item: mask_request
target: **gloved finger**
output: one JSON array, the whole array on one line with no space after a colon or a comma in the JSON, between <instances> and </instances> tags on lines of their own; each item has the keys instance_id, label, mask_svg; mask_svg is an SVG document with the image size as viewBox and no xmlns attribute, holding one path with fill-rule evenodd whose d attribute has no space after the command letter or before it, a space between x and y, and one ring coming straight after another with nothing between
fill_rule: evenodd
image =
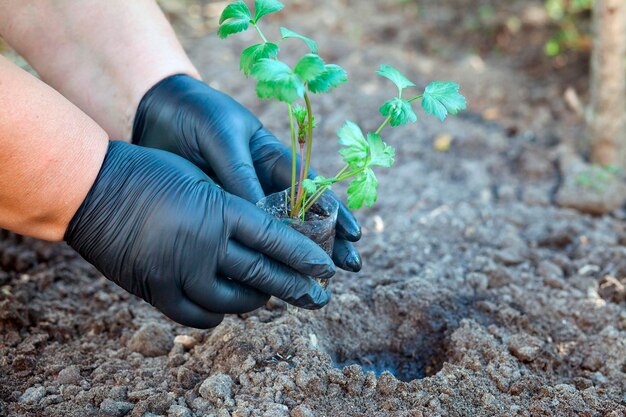
<instances>
[{"instance_id":1,"label":"gloved finger","mask_svg":"<svg viewBox=\"0 0 626 417\"><path fill-rule=\"evenodd\" d=\"M199 276L189 283L186 282L183 290L187 297L196 304L204 308L217 313L232 314L238 314L250 312L262 306L269 300L269 296L255 289L219 276L214 279L210 280L203 276Z\"/></svg>"},{"instance_id":2,"label":"gloved finger","mask_svg":"<svg viewBox=\"0 0 626 417\"><path fill-rule=\"evenodd\" d=\"M228 244L226 254L218 267L219 272L240 282L268 293L296 306L311 309L318 309L327 304L330 298L330 294L308 276L303 275L288 267L242 245L230 239Z\"/></svg>"},{"instance_id":3,"label":"gloved finger","mask_svg":"<svg viewBox=\"0 0 626 417\"><path fill-rule=\"evenodd\" d=\"M336 238L334 243L332 259L339 268L352 272L357 272L361 270L362 265L361 258L358 252L350 242L342 239Z\"/></svg>"},{"instance_id":4,"label":"gloved finger","mask_svg":"<svg viewBox=\"0 0 626 417\"><path fill-rule=\"evenodd\" d=\"M258 178L266 193L271 193L281 191L291 186L291 178L292 160L291 151L281 143L266 129L262 128L250 139L250 147L254 163ZM355 217L350 211L333 192L333 197L340 203L337 224L337 229L336 233L339 238L351 241L358 241L361 236L361 229ZM310 169L309 177L314 178L317 174L314 169Z\"/></svg>"},{"instance_id":5,"label":"gloved finger","mask_svg":"<svg viewBox=\"0 0 626 417\"><path fill-rule=\"evenodd\" d=\"M278 261L283 263L303 274L313 276L317 278L329 278L334 275L336 270L332 261L322 248L303 235L277 220L266 214L251 204L234 196L225 194L226 199L224 213L225 218L231 229L231 236L240 243L248 247L271 257Z\"/></svg>"},{"instance_id":6,"label":"gloved finger","mask_svg":"<svg viewBox=\"0 0 626 417\"><path fill-rule=\"evenodd\" d=\"M187 298L182 293L174 303L168 303L159 308L161 312L171 319L180 324L190 327L201 329L208 329L218 326L222 321L225 315L215 313L208 311L197 305Z\"/></svg>"},{"instance_id":7,"label":"gloved finger","mask_svg":"<svg viewBox=\"0 0 626 417\"><path fill-rule=\"evenodd\" d=\"M212 159L211 164L214 168L214 172L217 178L225 190L246 200L255 203L265 196L253 164L250 150L247 146L247 141L238 141L232 140L233 144L241 142L246 145L245 149L229 149L230 156L221 154L215 155Z\"/></svg>"}]
</instances>

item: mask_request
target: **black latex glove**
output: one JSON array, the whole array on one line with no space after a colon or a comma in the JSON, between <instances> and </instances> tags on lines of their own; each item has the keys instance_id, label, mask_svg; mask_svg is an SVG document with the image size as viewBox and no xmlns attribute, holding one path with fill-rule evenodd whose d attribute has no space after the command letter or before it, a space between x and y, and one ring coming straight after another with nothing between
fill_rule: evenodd
<instances>
[{"instance_id":1,"label":"black latex glove","mask_svg":"<svg viewBox=\"0 0 626 417\"><path fill-rule=\"evenodd\" d=\"M267 215L247 201L227 193L190 162L170 153L119 142L110 142L103 166L91 190L70 223L65 236L67 242L107 277L128 291L146 300L172 319L184 325L201 328L213 327L220 323L224 313L243 313L261 307L272 294L296 306L313 309L323 307L331 297L309 276L332 277L335 268L331 260L320 247L292 229Z\"/></svg>"},{"instance_id":2,"label":"black latex glove","mask_svg":"<svg viewBox=\"0 0 626 417\"><path fill-rule=\"evenodd\" d=\"M146 93L139 105L133 128L133 144L166 150L184 157L221 183L227 191L254 203L267 194L283 190L291 186L291 151L273 136L251 112L230 97L189 76L183 75L174 75L163 80ZM361 258L351 242L359 240L361 233L360 227L351 212L340 202L333 259L337 267L354 272L361 270ZM312 169L310 175L312 179L316 174Z\"/></svg>"}]
</instances>

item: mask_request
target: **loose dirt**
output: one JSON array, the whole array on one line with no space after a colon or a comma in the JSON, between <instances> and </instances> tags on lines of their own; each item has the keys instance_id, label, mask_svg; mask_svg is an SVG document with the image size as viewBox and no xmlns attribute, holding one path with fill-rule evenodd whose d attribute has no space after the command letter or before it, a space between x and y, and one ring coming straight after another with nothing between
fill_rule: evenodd
<instances>
[{"instance_id":1,"label":"loose dirt","mask_svg":"<svg viewBox=\"0 0 626 417\"><path fill-rule=\"evenodd\" d=\"M379 173L380 199L375 208L358 212L364 231L360 248L365 266L359 274L338 273L331 283L333 301L321 311L290 314L278 299L250 314L228 317L218 328L208 331L191 330L170 322L149 306L108 282L64 244L48 244L3 232L0 241L0 416L138 416L293 417L396 416L621 416L626 414L626 213L620 208L596 217L558 206L554 199L563 182L559 162L565 145L575 144L583 129L579 117L563 103L564 86L552 81L560 74L537 78L512 55L505 58L471 53L475 46L448 32L463 13L473 17L475 2L457 1L416 9L414 2L383 1L293 1L273 22L317 39L322 56L347 68L351 84L328 96L315 97L318 123L315 165L322 174L331 174L340 167L334 131L348 118L371 130L381 122L376 109L394 93L391 85L373 74L381 62L396 65L422 86L434 79L459 81L471 105L468 112L443 124L422 114L416 127L389 131L385 139L397 149L397 166ZM252 83L237 72L238 52L253 38L253 32L222 42L212 32L185 38L185 45L207 81L250 106L279 137L288 138L285 107L256 100ZM446 153L434 148L443 134L452 142ZM284 43L284 51L305 52L296 41ZM528 48L536 47L531 26L527 30ZM514 7L532 7L536 3L516 1ZM581 196L598 191L580 185ZM198 9L210 16L215 5Z\"/></svg>"}]
</instances>

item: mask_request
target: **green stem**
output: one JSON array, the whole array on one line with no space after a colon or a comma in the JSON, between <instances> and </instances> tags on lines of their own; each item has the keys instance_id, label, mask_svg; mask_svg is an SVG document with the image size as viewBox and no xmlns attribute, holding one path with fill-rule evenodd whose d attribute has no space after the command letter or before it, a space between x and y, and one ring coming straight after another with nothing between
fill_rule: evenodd
<instances>
[{"instance_id":1,"label":"green stem","mask_svg":"<svg viewBox=\"0 0 626 417\"><path fill-rule=\"evenodd\" d=\"M291 190L290 188L291 198L290 202L291 206L291 210L293 210L295 203L295 192L297 177L297 161L296 138L296 133L295 129L294 120L293 109L291 105L288 105L291 136L292 163L291 182Z\"/></svg>"},{"instance_id":2,"label":"green stem","mask_svg":"<svg viewBox=\"0 0 626 417\"><path fill-rule=\"evenodd\" d=\"M328 180L333 184L345 180L349 178L357 175L362 172L365 168L364 167L356 169L352 171L346 172L349 168L349 165L347 165L333 178ZM331 186L325 185L319 189L303 204L304 208L303 210L305 211L309 210L330 187Z\"/></svg>"},{"instance_id":3,"label":"green stem","mask_svg":"<svg viewBox=\"0 0 626 417\"><path fill-rule=\"evenodd\" d=\"M349 167L351 166L347 165L343 167L335 177L336 178L342 175L345 171L349 169Z\"/></svg>"},{"instance_id":4,"label":"green stem","mask_svg":"<svg viewBox=\"0 0 626 417\"><path fill-rule=\"evenodd\" d=\"M308 95L306 92L304 95L307 111L307 123L306 146L306 155L301 154L301 168L299 180L299 189L296 198L293 216L297 216L303 204L302 182L304 179L308 178L312 148L313 117L312 110L312 106ZM302 144L301 146L301 152L302 150Z\"/></svg>"},{"instance_id":5,"label":"green stem","mask_svg":"<svg viewBox=\"0 0 626 417\"><path fill-rule=\"evenodd\" d=\"M315 203L330 187L328 186L322 186L304 203L304 207L303 211L305 212L309 210Z\"/></svg>"},{"instance_id":6,"label":"green stem","mask_svg":"<svg viewBox=\"0 0 626 417\"><path fill-rule=\"evenodd\" d=\"M379 127L376 131L375 134L380 134L380 133L386 125L390 122L391 118L391 116L388 116Z\"/></svg>"},{"instance_id":7,"label":"green stem","mask_svg":"<svg viewBox=\"0 0 626 417\"><path fill-rule=\"evenodd\" d=\"M423 94L421 94L417 96L407 100L405 101L410 102L423 98Z\"/></svg>"},{"instance_id":8,"label":"green stem","mask_svg":"<svg viewBox=\"0 0 626 417\"><path fill-rule=\"evenodd\" d=\"M308 178L312 148L312 144L313 120L312 108L310 100L308 95L305 91L304 95L304 99L306 104L308 121L307 128L307 144L305 164L304 173L304 178Z\"/></svg>"},{"instance_id":9,"label":"green stem","mask_svg":"<svg viewBox=\"0 0 626 417\"><path fill-rule=\"evenodd\" d=\"M264 42L264 43L268 43L268 41L267 39L262 32L259 27L256 23L252 23L255 28L257 32Z\"/></svg>"},{"instance_id":10,"label":"green stem","mask_svg":"<svg viewBox=\"0 0 626 417\"><path fill-rule=\"evenodd\" d=\"M300 143L300 160L301 158L300 170L298 188L297 197L296 195L295 205L293 206L292 215L294 218L298 217L302 203L304 195L304 189L302 185L303 180L305 179L304 174L304 166L302 162L304 155L304 145Z\"/></svg>"}]
</instances>

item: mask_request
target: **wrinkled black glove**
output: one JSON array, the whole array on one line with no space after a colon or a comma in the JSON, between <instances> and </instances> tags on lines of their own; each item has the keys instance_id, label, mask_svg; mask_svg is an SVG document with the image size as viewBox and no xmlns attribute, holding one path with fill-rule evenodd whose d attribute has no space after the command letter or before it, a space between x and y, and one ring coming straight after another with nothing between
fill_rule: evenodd
<instances>
[{"instance_id":1,"label":"wrinkled black glove","mask_svg":"<svg viewBox=\"0 0 626 417\"><path fill-rule=\"evenodd\" d=\"M133 143L140 145L169 151L188 159L217 181L229 192L255 203L267 194L287 189L291 184L291 151L277 140L252 113L230 97L187 75L175 75L162 80L146 93L139 105L133 128ZM351 242L359 240L361 231L356 219L344 205L340 202L333 258L336 265L343 269L355 272L361 270L361 258ZM312 169L309 177L314 178L316 174Z\"/></svg>"},{"instance_id":2,"label":"wrinkled black glove","mask_svg":"<svg viewBox=\"0 0 626 417\"><path fill-rule=\"evenodd\" d=\"M110 142L103 166L92 188L70 223L65 236L67 242L107 277L128 291L142 298L179 323L198 328L208 328L220 324L224 313L243 313L261 307L272 294L296 306L313 309L323 307L331 297L309 276L328 277L334 275L334 264L320 247L292 229L267 215L247 201L227 193L190 162L170 153L119 142Z\"/></svg>"}]
</instances>

